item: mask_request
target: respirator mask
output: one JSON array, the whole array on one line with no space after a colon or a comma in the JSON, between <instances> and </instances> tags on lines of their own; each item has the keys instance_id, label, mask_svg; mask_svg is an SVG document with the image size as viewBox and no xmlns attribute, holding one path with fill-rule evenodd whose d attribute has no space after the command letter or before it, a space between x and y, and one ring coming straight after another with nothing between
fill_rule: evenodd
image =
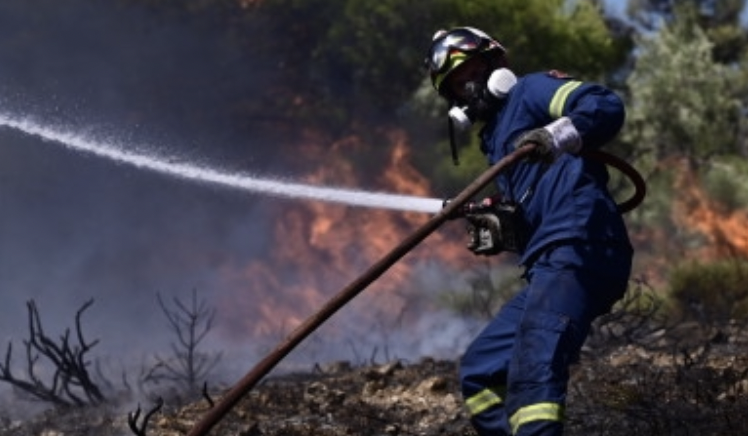
<instances>
[{"instance_id":1,"label":"respirator mask","mask_svg":"<svg viewBox=\"0 0 748 436\"><path fill-rule=\"evenodd\" d=\"M509 93L516 83L517 79L513 72L506 68L501 68L492 72L487 81L483 83L472 81L465 84L464 89L465 101L453 106L448 113L450 124L460 130L467 130L478 120L485 121L498 111Z\"/></svg>"}]
</instances>

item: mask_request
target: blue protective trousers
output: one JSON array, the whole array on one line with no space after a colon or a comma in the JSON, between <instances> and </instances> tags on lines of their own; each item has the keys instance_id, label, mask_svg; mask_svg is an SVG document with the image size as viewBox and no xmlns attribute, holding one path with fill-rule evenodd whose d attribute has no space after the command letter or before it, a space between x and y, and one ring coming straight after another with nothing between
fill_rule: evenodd
<instances>
[{"instance_id":1,"label":"blue protective trousers","mask_svg":"<svg viewBox=\"0 0 748 436\"><path fill-rule=\"evenodd\" d=\"M526 436L556 436L562 434L564 410L570 366L577 358L594 319L610 311L612 305L625 294L631 270L632 251L628 244L613 246L580 241L558 245L543 252L526 272L527 286L504 305L497 315L469 346L460 363L461 388L473 426L481 436L517 435Z\"/></svg>"}]
</instances>

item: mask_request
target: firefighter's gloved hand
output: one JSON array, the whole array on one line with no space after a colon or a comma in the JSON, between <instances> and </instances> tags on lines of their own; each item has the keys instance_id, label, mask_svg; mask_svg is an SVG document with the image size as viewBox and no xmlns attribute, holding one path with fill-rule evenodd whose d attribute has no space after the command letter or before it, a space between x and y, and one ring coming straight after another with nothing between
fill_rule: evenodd
<instances>
[{"instance_id":1,"label":"firefighter's gloved hand","mask_svg":"<svg viewBox=\"0 0 748 436\"><path fill-rule=\"evenodd\" d=\"M503 244L501 241L501 235L499 218L496 214L489 212L488 213L470 214L466 215L468 236L469 238L467 248L477 255L495 255L502 251Z\"/></svg>"},{"instance_id":2,"label":"firefighter's gloved hand","mask_svg":"<svg viewBox=\"0 0 748 436\"><path fill-rule=\"evenodd\" d=\"M527 155L527 159L532 162L552 163L557 157L556 149L553 145L553 139L550 133L544 128L538 128L525 133L517 140L517 148L530 145L534 145L535 149Z\"/></svg>"},{"instance_id":3,"label":"firefighter's gloved hand","mask_svg":"<svg viewBox=\"0 0 748 436\"><path fill-rule=\"evenodd\" d=\"M576 154L581 150L582 144L581 138L569 117L562 117L541 128L531 130L521 135L516 142L516 147L521 147L530 144L535 144L535 149L528 156L528 160L533 162L552 163L563 153L569 153Z\"/></svg>"}]
</instances>

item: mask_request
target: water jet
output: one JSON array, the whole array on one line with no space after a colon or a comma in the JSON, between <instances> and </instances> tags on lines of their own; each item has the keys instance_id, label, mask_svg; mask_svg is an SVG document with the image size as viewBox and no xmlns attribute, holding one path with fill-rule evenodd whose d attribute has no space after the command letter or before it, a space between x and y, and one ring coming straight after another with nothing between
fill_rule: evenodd
<instances>
[{"instance_id":1,"label":"water jet","mask_svg":"<svg viewBox=\"0 0 748 436\"><path fill-rule=\"evenodd\" d=\"M442 208L442 199L370 191L318 186L283 180L279 178L258 177L251 174L225 171L198 164L180 162L142 153L131 152L123 145L111 140L96 140L84 135L46 126L29 118L20 118L0 113L0 125L62 145L72 150L111 160L115 162L188 180L279 197L306 199L345 204L351 206L428 213L438 213Z\"/></svg>"}]
</instances>

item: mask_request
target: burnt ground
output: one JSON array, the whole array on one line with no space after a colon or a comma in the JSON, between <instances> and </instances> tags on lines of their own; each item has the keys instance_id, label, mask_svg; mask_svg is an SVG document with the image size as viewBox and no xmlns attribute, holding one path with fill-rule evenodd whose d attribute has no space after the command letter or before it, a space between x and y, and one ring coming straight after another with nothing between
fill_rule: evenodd
<instances>
[{"instance_id":1,"label":"burnt ground","mask_svg":"<svg viewBox=\"0 0 748 436\"><path fill-rule=\"evenodd\" d=\"M615 319L601 324L589 339L579 363L573 367L567 410L567 435L747 435L748 427L744 422L748 414L748 323L732 321L719 326L688 322L665 328L645 321ZM265 380L240 402L212 431L210 435L233 436L434 436L439 435L462 436L473 435L458 394L456 362L425 358L418 362L391 362L379 365L353 366L344 362L316 366L308 372L274 377ZM127 427L127 412L102 409L50 411L25 422L0 421L0 433L4 436L122 436L136 434ZM184 436L210 407L208 399L218 401L222 392L212 392L207 396L180 408L166 400L163 408L151 417L143 433L149 436ZM137 424L142 425L144 415L153 404L145 405Z\"/></svg>"}]
</instances>

